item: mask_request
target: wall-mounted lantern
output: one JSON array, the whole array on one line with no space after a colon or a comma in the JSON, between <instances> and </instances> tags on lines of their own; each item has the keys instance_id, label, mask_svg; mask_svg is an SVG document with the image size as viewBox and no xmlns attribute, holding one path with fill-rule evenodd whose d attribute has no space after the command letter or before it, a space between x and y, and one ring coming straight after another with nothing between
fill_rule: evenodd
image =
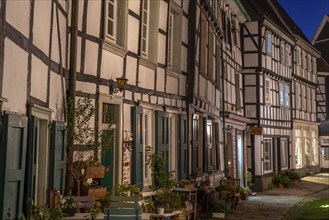
<instances>
[{"instance_id":1,"label":"wall-mounted lantern","mask_svg":"<svg viewBox=\"0 0 329 220\"><path fill-rule=\"evenodd\" d=\"M110 85L110 94L112 95L113 93L122 92L124 89L128 80L128 79L122 77L120 78L116 78L117 82L117 87L115 88Z\"/></svg>"}]
</instances>

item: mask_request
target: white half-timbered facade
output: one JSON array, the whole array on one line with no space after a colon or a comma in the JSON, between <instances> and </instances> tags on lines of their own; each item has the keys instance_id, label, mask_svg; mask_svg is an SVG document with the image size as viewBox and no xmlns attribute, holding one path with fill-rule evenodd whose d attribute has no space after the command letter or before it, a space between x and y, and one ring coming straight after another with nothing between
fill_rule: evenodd
<instances>
[{"instance_id":1,"label":"white half-timbered facade","mask_svg":"<svg viewBox=\"0 0 329 220\"><path fill-rule=\"evenodd\" d=\"M316 90L317 102L317 122L320 123L319 130L320 157L320 165L322 169L329 169L329 38L328 34L329 24L329 16L325 14L312 40L313 45L321 52L321 58L317 60L317 68L318 76L317 81L318 85Z\"/></svg>"},{"instance_id":2,"label":"white half-timbered facade","mask_svg":"<svg viewBox=\"0 0 329 220\"><path fill-rule=\"evenodd\" d=\"M0 104L1 108L0 151L2 158L0 164L0 219L13 219L21 216L27 198L33 199L37 205L44 205L49 204L49 196L50 190L56 188L62 192L64 188L65 162L65 138L64 117L66 94L66 79L68 61L67 57L68 45L67 37L68 7L67 1L58 0L46 1L20 1L2 0L0 10Z\"/></svg>"}]
</instances>

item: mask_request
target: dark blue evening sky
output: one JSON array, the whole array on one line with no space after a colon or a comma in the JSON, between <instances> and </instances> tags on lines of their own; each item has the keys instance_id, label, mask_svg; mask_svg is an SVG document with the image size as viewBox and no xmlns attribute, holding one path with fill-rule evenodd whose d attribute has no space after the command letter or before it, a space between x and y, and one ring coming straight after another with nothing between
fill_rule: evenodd
<instances>
[{"instance_id":1,"label":"dark blue evening sky","mask_svg":"<svg viewBox=\"0 0 329 220\"><path fill-rule=\"evenodd\" d=\"M309 40L311 41L314 34L322 19L325 14L329 14L329 0L278 0L279 2L298 26L304 33Z\"/></svg>"}]
</instances>

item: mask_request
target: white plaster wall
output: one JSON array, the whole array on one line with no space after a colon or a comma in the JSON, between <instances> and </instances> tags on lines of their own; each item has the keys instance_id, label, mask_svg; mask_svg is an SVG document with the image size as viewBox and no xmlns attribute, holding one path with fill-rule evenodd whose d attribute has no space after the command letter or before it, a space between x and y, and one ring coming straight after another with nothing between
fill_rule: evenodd
<instances>
[{"instance_id":1,"label":"white plaster wall","mask_svg":"<svg viewBox=\"0 0 329 220\"><path fill-rule=\"evenodd\" d=\"M53 72L51 72L50 77L50 82L51 80L50 87L49 107L49 108L53 110L52 119L55 120L61 120L64 112L63 105L63 101L62 86L61 77L57 74ZM65 79L63 83L64 89L65 87Z\"/></svg>"},{"instance_id":2,"label":"white plaster wall","mask_svg":"<svg viewBox=\"0 0 329 220\"><path fill-rule=\"evenodd\" d=\"M123 58L107 51L105 50L103 50L102 61L101 73L101 77L107 79L114 79L122 76L123 68Z\"/></svg>"},{"instance_id":3,"label":"white plaster wall","mask_svg":"<svg viewBox=\"0 0 329 220\"><path fill-rule=\"evenodd\" d=\"M132 1L128 1L128 5L129 9L136 13L138 15L139 15L140 9L140 0L134 0Z\"/></svg>"},{"instance_id":4,"label":"white plaster wall","mask_svg":"<svg viewBox=\"0 0 329 220\"><path fill-rule=\"evenodd\" d=\"M173 94L178 94L179 84L178 79L174 77L172 77L168 75L167 76L167 89L166 87L167 91L165 92Z\"/></svg>"},{"instance_id":5,"label":"white plaster wall","mask_svg":"<svg viewBox=\"0 0 329 220\"><path fill-rule=\"evenodd\" d=\"M159 8L159 28L166 31L167 29L167 18L168 4L164 1L160 1Z\"/></svg>"},{"instance_id":6,"label":"white plaster wall","mask_svg":"<svg viewBox=\"0 0 329 220\"><path fill-rule=\"evenodd\" d=\"M158 63L160 63L165 64L166 54L166 44L167 44L165 35L159 33L158 36ZM174 59L176 59L175 57Z\"/></svg>"},{"instance_id":7,"label":"white plaster wall","mask_svg":"<svg viewBox=\"0 0 329 220\"><path fill-rule=\"evenodd\" d=\"M244 63L245 67L259 66L258 65L258 54L256 53L254 54L244 54Z\"/></svg>"},{"instance_id":8,"label":"white plaster wall","mask_svg":"<svg viewBox=\"0 0 329 220\"><path fill-rule=\"evenodd\" d=\"M45 102L47 101L47 91L48 73L48 67L43 62L33 55L32 56L31 75L31 95Z\"/></svg>"},{"instance_id":9,"label":"white plaster wall","mask_svg":"<svg viewBox=\"0 0 329 220\"><path fill-rule=\"evenodd\" d=\"M98 1L100 0L96 1L88 1L87 21L87 25L86 30L87 34L90 34L94 36L99 36L100 21L101 11L102 10L101 7L102 1ZM83 2L82 0L80 4Z\"/></svg>"},{"instance_id":10,"label":"white plaster wall","mask_svg":"<svg viewBox=\"0 0 329 220\"><path fill-rule=\"evenodd\" d=\"M257 21L253 21L251 22L245 22L245 24L247 28L251 34L257 34L258 32L258 26ZM256 42L258 42L257 40Z\"/></svg>"},{"instance_id":11,"label":"white plaster wall","mask_svg":"<svg viewBox=\"0 0 329 220\"><path fill-rule=\"evenodd\" d=\"M77 1L79 2L78 7L78 14L79 12L78 17L78 30L82 31L82 27L83 13L84 5L84 1ZM70 5L71 7L72 5L72 1Z\"/></svg>"},{"instance_id":12,"label":"white plaster wall","mask_svg":"<svg viewBox=\"0 0 329 220\"><path fill-rule=\"evenodd\" d=\"M34 10L34 14L33 33L34 31L33 39L33 43L40 49L48 56L49 50L50 29L51 11L51 1L35 1Z\"/></svg>"},{"instance_id":13,"label":"white plaster wall","mask_svg":"<svg viewBox=\"0 0 329 220\"><path fill-rule=\"evenodd\" d=\"M138 45L139 27L139 21L135 18L131 16L128 16L128 23L127 40L127 48L130 52L131 51L135 53L138 53Z\"/></svg>"},{"instance_id":14,"label":"white plaster wall","mask_svg":"<svg viewBox=\"0 0 329 220\"><path fill-rule=\"evenodd\" d=\"M29 36L29 31L30 11L30 1L16 1L10 0L12 1L7 1L6 10L6 20L16 29L23 34L28 38Z\"/></svg>"},{"instance_id":15,"label":"white plaster wall","mask_svg":"<svg viewBox=\"0 0 329 220\"><path fill-rule=\"evenodd\" d=\"M80 91L92 94L95 94L96 92L96 84L92 83L84 82L76 81L76 91Z\"/></svg>"},{"instance_id":16,"label":"white plaster wall","mask_svg":"<svg viewBox=\"0 0 329 220\"><path fill-rule=\"evenodd\" d=\"M27 82L26 84L27 78L27 63L28 55L25 51L21 49L14 43L10 39L5 38L4 59L4 68L3 85L2 96L8 99L8 102L4 102L4 110L14 111L12 112L26 113L26 100ZM16 64L19 59L19 65Z\"/></svg>"},{"instance_id":17,"label":"white plaster wall","mask_svg":"<svg viewBox=\"0 0 329 220\"><path fill-rule=\"evenodd\" d=\"M102 93L109 94L109 86L104 86L100 85L99 88L99 92Z\"/></svg>"},{"instance_id":18,"label":"white plaster wall","mask_svg":"<svg viewBox=\"0 0 329 220\"><path fill-rule=\"evenodd\" d=\"M164 69L160 68L157 68L157 72L156 75L157 73L156 86L156 90L159 91L164 92L164 87L165 77L165 73Z\"/></svg>"},{"instance_id":19,"label":"white plaster wall","mask_svg":"<svg viewBox=\"0 0 329 220\"><path fill-rule=\"evenodd\" d=\"M179 95L184 96L186 95L186 76L182 75L180 76L179 85Z\"/></svg>"},{"instance_id":20,"label":"white plaster wall","mask_svg":"<svg viewBox=\"0 0 329 220\"><path fill-rule=\"evenodd\" d=\"M58 63L60 62L59 56L60 56L58 36L58 28L57 21L55 18L53 24L52 40L52 44L51 59ZM61 45L62 58L63 66L65 63L65 58L66 38L66 22L64 17L59 12L59 18ZM81 69L80 68L80 56L79 52L81 47L81 39L82 38L78 37L77 48L78 46L78 53L77 57L78 61L77 66L77 70ZM56 9L54 6L54 15L56 15Z\"/></svg>"},{"instance_id":21,"label":"white plaster wall","mask_svg":"<svg viewBox=\"0 0 329 220\"><path fill-rule=\"evenodd\" d=\"M136 85L137 84L136 81L137 63L137 59L129 56L127 56L126 63L126 77L128 80L128 84L132 85Z\"/></svg>"},{"instance_id":22,"label":"white plaster wall","mask_svg":"<svg viewBox=\"0 0 329 220\"><path fill-rule=\"evenodd\" d=\"M188 52L187 48L186 48L182 46L181 49L181 70L185 72L187 72L187 67L188 59L187 61L188 57L187 56Z\"/></svg>"},{"instance_id":23,"label":"white plaster wall","mask_svg":"<svg viewBox=\"0 0 329 220\"><path fill-rule=\"evenodd\" d=\"M86 40L85 60L85 66L84 71L86 74L97 75L97 69L98 51L98 44L94 43L90 41Z\"/></svg>"},{"instance_id":24,"label":"white plaster wall","mask_svg":"<svg viewBox=\"0 0 329 220\"><path fill-rule=\"evenodd\" d=\"M139 67L139 76L138 81L140 82L139 86L143 88L150 89L154 89L154 79L155 75L154 71L141 65Z\"/></svg>"}]
</instances>

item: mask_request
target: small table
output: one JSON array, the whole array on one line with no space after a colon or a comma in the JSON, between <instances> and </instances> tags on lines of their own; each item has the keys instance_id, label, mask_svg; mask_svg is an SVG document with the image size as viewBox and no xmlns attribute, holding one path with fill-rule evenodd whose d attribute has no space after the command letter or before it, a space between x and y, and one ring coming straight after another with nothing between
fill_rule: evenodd
<instances>
[{"instance_id":1,"label":"small table","mask_svg":"<svg viewBox=\"0 0 329 220\"><path fill-rule=\"evenodd\" d=\"M182 212L180 211L174 211L170 213L164 213L163 215L161 214L154 213L150 213L150 218L153 219L167 219L169 216L170 218L180 214Z\"/></svg>"}]
</instances>

